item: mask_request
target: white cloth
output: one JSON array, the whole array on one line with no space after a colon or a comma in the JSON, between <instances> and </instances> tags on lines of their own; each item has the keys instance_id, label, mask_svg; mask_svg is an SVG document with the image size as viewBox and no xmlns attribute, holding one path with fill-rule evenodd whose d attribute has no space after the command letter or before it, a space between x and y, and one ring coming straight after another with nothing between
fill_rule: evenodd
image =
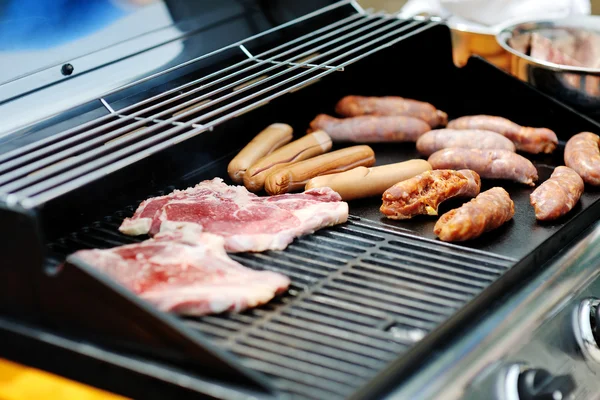
<instances>
[{"instance_id":1,"label":"white cloth","mask_svg":"<svg viewBox=\"0 0 600 400\"><path fill-rule=\"evenodd\" d=\"M400 17L408 17L422 13L428 13L445 18L452 19L462 22L468 22L487 27L491 27L514 20L523 20L545 18L559 18L571 15L587 15L591 13L591 5L589 0L456 0L409 0L402 9Z\"/></svg>"}]
</instances>

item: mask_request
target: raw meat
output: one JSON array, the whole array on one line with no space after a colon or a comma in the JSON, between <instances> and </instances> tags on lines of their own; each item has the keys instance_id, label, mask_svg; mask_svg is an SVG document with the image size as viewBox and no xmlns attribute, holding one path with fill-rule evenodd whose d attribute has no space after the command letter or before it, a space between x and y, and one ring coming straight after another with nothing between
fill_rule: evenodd
<instances>
[{"instance_id":1,"label":"raw meat","mask_svg":"<svg viewBox=\"0 0 600 400\"><path fill-rule=\"evenodd\" d=\"M216 235L202 232L200 227L161 233L146 241L105 250L81 250L73 255L115 280L154 305L161 310L189 315L203 315L228 311L239 311L266 303L276 295L285 291L291 283L287 277L277 273L265 271L255 271L247 268L229 258L224 249L224 239Z\"/></svg>"},{"instance_id":2,"label":"raw meat","mask_svg":"<svg viewBox=\"0 0 600 400\"><path fill-rule=\"evenodd\" d=\"M227 186L219 177L209 181L205 181L185 191L176 191L169 195L150 199L143 201L132 218L126 219L120 227L121 232L132 235L148 233L152 235L162 231L177 229L187 226L201 226L203 231L212 233L225 237L225 249L230 252L282 250L297 237L314 231L321 228L345 222L348 216L348 206L337 193L329 188L319 188L296 194L286 194L268 197L259 197L249 192L242 186Z\"/></svg>"}]
</instances>

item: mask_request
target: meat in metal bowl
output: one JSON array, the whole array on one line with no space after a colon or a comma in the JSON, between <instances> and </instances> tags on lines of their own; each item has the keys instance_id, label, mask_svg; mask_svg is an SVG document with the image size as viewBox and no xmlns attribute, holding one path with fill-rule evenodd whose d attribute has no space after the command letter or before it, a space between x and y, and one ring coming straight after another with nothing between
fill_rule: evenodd
<instances>
[{"instance_id":1,"label":"meat in metal bowl","mask_svg":"<svg viewBox=\"0 0 600 400\"><path fill-rule=\"evenodd\" d=\"M497 41L511 56L510 72L522 80L527 82L547 94L587 114L600 113L600 16L573 16L565 18L550 20L539 20L507 25L500 30L496 37Z\"/></svg>"}]
</instances>

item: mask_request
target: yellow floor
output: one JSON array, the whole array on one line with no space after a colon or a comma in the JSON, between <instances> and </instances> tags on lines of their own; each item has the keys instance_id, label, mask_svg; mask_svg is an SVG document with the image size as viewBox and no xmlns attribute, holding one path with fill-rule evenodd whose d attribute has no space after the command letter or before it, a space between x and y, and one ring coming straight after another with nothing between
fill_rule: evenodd
<instances>
[{"instance_id":1,"label":"yellow floor","mask_svg":"<svg viewBox=\"0 0 600 400\"><path fill-rule=\"evenodd\" d=\"M0 359L0 400L64 400L68 399L87 400L124 400L125 398L108 393L43 371L27 367L2 359Z\"/></svg>"}]
</instances>

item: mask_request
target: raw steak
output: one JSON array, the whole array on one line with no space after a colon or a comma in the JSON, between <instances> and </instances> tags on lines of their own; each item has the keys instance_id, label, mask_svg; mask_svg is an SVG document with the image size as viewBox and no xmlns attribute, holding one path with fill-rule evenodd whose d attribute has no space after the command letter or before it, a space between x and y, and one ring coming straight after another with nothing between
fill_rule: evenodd
<instances>
[{"instance_id":1,"label":"raw steak","mask_svg":"<svg viewBox=\"0 0 600 400\"><path fill-rule=\"evenodd\" d=\"M247 268L229 258L224 249L224 239L216 235L201 232L199 228L165 232L143 242L102 250L81 250L74 255L112 278L162 310L189 315L203 315L228 311L239 311L266 303L276 295L285 291L291 283L287 277L277 273L265 271L255 271Z\"/></svg>"},{"instance_id":2,"label":"raw steak","mask_svg":"<svg viewBox=\"0 0 600 400\"><path fill-rule=\"evenodd\" d=\"M176 191L168 195L149 199L141 203L132 218L127 218L118 229L125 234L136 235L147 233L152 235L164 231L183 228L190 225L202 227L203 231L219 235L225 237L225 249L230 252L282 250L297 237L314 231L321 228L345 222L348 216L348 206L337 193L329 188L319 188L296 194L289 194L267 197L260 197L247 191L243 186L228 186L218 177L182 191Z\"/></svg>"}]
</instances>

